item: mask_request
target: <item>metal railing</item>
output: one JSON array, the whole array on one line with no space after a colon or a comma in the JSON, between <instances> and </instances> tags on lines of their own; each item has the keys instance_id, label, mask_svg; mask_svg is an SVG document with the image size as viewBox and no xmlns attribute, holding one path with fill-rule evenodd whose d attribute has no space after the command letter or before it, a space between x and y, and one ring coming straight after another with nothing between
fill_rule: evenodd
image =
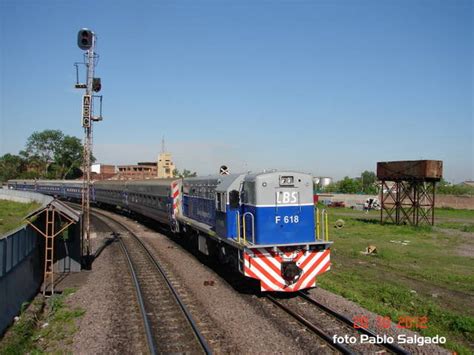
<instances>
[{"instance_id":1,"label":"metal railing","mask_svg":"<svg viewBox=\"0 0 474 355\"><path fill-rule=\"evenodd\" d=\"M254 238L254 233L255 229L254 216L251 212L245 212L243 215L243 239L245 244L247 244L246 225L246 216L251 216L251 225L252 239L252 243L253 245L255 241Z\"/></svg>"},{"instance_id":2,"label":"metal railing","mask_svg":"<svg viewBox=\"0 0 474 355\"><path fill-rule=\"evenodd\" d=\"M250 242L247 240L246 219L247 216L251 216L251 242L249 243L254 244L255 242L255 226L254 215L250 212L246 212L242 215L242 219L241 217L240 213L237 211L236 215L237 221L237 240L239 244L247 244ZM242 224L242 228L241 227Z\"/></svg>"},{"instance_id":3,"label":"metal railing","mask_svg":"<svg viewBox=\"0 0 474 355\"><path fill-rule=\"evenodd\" d=\"M321 209L317 208L315 209L316 217L316 240L325 241L329 241L328 215L326 209Z\"/></svg>"},{"instance_id":4,"label":"metal railing","mask_svg":"<svg viewBox=\"0 0 474 355\"><path fill-rule=\"evenodd\" d=\"M241 234L240 219L240 215L239 211L236 212L237 224L237 239L238 243L241 243Z\"/></svg>"}]
</instances>

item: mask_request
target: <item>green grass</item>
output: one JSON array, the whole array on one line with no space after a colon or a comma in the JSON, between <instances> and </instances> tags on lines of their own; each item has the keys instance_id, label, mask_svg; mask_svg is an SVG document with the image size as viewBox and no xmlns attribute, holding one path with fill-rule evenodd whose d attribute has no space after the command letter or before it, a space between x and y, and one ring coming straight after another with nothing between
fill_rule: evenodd
<instances>
[{"instance_id":1,"label":"green grass","mask_svg":"<svg viewBox=\"0 0 474 355\"><path fill-rule=\"evenodd\" d=\"M24 223L23 218L31 212L40 207L39 203L21 203L10 201L0 200L0 235L3 235L12 230L20 226Z\"/></svg>"},{"instance_id":2,"label":"green grass","mask_svg":"<svg viewBox=\"0 0 474 355\"><path fill-rule=\"evenodd\" d=\"M428 328L421 330L421 334L428 336L441 335L446 336L448 348L461 353L472 353L468 345L474 341L474 311L472 305L474 298L474 259L458 251L467 244L474 242L474 235L469 227L460 222L448 221L450 229L436 228L429 226L419 227L388 225L381 225L374 219L365 220L361 218L368 216L363 212L353 211L346 209L329 209L331 227L337 219L345 220L345 225L342 229L330 228L330 239L334 241L332 249L332 270L318 278L321 287L342 295L383 316L389 316L395 321L401 316L428 316ZM442 211L452 219L465 218L474 212L468 211ZM375 245L378 253L371 255L361 254L370 245ZM451 232L464 229L471 234L463 235ZM375 211L368 214L375 218L380 212Z\"/></svg>"},{"instance_id":3,"label":"green grass","mask_svg":"<svg viewBox=\"0 0 474 355\"><path fill-rule=\"evenodd\" d=\"M437 223L436 226L441 228L445 228L458 230L462 232L473 233L474 233L474 222L472 223L463 223L447 222L443 222L441 223Z\"/></svg>"},{"instance_id":4,"label":"green grass","mask_svg":"<svg viewBox=\"0 0 474 355\"><path fill-rule=\"evenodd\" d=\"M436 208L435 211L435 217L447 218L460 219L467 219L474 220L474 210L464 210L448 208Z\"/></svg>"},{"instance_id":5,"label":"green grass","mask_svg":"<svg viewBox=\"0 0 474 355\"><path fill-rule=\"evenodd\" d=\"M72 339L74 334L77 329L75 320L83 315L85 311L79 308L73 308L65 303L66 298L75 291L72 288L64 291L61 295L55 295L48 299L37 297L32 303L26 312L22 312L19 319L9 330L0 344L0 355L8 355L28 353L38 354L39 353L64 353L65 348L72 343Z\"/></svg>"}]
</instances>

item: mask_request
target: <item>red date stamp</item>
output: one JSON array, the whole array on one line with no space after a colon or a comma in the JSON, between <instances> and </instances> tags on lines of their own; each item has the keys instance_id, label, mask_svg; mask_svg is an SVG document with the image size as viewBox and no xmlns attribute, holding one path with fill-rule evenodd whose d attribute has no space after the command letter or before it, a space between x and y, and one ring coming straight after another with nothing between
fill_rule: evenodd
<instances>
[{"instance_id":1,"label":"red date stamp","mask_svg":"<svg viewBox=\"0 0 474 355\"><path fill-rule=\"evenodd\" d=\"M368 328L369 326L369 317L363 315L353 316L353 327L356 329L364 328Z\"/></svg>"},{"instance_id":2,"label":"red date stamp","mask_svg":"<svg viewBox=\"0 0 474 355\"><path fill-rule=\"evenodd\" d=\"M398 319L397 328L408 329L425 329L427 328L428 318L427 316L399 316Z\"/></svg>"},{"instance_id":3,"label":"red date stamp","mask_svg":"<svg viewBox=\"0 0 474 355\"><path fill-rule=\"evenodd\" d=\"M428 316L412 316L402 315L404 316L399 316L396 322L392 322L392 319L388 316L377 316L375 319L375 327L379 329L390 329L394 324L396 328L403 329L426 329L428 322ZM352 318L354 328L357 329L365 328L369 328L370 320L369 316L363 315L357 315Z\"/></svg>"}]
</instances>

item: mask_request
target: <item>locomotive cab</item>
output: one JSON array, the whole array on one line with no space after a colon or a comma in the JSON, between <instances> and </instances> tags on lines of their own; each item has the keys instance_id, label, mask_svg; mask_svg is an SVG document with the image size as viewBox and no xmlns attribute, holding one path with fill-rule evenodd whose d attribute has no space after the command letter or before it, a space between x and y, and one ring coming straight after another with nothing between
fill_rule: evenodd
<instances>
[{"instance_id":1,"label":"locomotive cab","mask_svg":"<svg viewBox=\"0 0 474 355\"><path fill-rule=\"evenodd\" d=\"M222 176L218 181L215 192L216 214L216 230L217 234L229 238L237 239L240 233L239 229L240 227L240 207L239 200L240 192L239 194L240 187L244 178L244 175L229 175L227 176Z\"/></svg>"}]
</instances>

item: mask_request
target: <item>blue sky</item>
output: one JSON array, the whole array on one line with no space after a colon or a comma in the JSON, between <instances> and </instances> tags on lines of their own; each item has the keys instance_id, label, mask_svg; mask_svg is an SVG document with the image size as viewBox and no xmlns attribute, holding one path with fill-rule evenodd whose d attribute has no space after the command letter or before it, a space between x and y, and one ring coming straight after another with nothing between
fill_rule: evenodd
<instances>
[{"instance_id":1,"label":"blue sky","mask_svg":"<svg viewBox=\"0 0 474 355\"><path fill-rule=\"evenodd\" d=\"M83 52L76 45L77 30L85 26L98 34L97 52L101 55L95 74L102 78L104 101L104 121L94 125L94 154L101 163L124 164L157 159L163 134L177 165L204 174L215 173L223 163L235 171L288 168L336 178L357 176L364 170L375 170L377 161L424 159L443 159L445 178L457 182L474 178L473 75L473 1L361 1L157 1L143 2L121 1L0 0L0 115L0 154L18 153L33 130L56 129L82 138L81 115L81 90L74 89L75 75L73 63L81 60Z\"/></svg>"}]
</instances>

